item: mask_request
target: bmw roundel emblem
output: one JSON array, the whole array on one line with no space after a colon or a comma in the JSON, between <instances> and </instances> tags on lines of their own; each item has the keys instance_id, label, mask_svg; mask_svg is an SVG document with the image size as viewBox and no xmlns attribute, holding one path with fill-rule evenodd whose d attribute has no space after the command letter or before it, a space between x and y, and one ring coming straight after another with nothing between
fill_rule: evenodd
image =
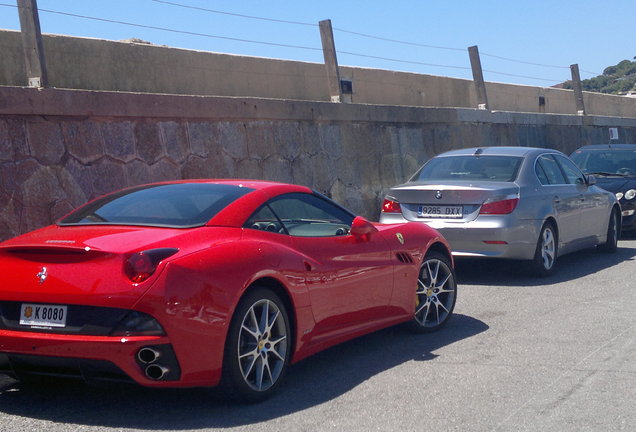
<instances>
[{"instance_id":1,"label":"bmw roundel emblem","mask_svg":"<svg viewBox=\"0 0 636 432\"><path fill-rule=\"evenodd\" d=\"M442 191L438 190L435 193L435 198L437 199L441 199L442 197Z\"/></svg>"}]
</instances>

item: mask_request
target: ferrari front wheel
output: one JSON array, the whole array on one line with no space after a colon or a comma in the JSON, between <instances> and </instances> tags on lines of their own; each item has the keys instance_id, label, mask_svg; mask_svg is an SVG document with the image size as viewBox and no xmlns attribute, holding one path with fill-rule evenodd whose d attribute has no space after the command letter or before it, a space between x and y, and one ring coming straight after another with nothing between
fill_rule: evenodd
<instances>
[{"instance_id":1,"label":"ferrari front wheel","mask_svg":"<svg viewBox=\"0 0 636 432\"><path fill-rule=\"evenodd\" d=\"M276 294L266 288L256 288L246 294L237 307L229 328L224 359L223 386L231 398L246 402L256 402L267 398L277 389L285 374L291 354L291 342L289 318L284 304Z\"/></svg>"},{"instance_id":2,"label":"ferrari front wheel","mask_svg":"<svg viewBox=\"0 0 636 432\"><path fill-rule=\"evenodd\" d=\"M455 275L450 259L439 252L431 251L426 254L420 269L416 292L416 304L412 327L421 332L431 332L443 326L451 316L456 302L457 286Z\"/></svg>"}]
</instances>

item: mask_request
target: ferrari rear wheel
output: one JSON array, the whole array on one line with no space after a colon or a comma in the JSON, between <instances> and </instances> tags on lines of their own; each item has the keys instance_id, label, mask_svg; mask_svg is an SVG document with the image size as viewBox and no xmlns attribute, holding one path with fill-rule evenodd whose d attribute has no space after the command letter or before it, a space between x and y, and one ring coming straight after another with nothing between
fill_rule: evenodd
<instances>
[{"instance_id":1,"label":"ferrari rear wheel","mask_svg":"<svg viewBox=\"0 0 636 432\"><path fill-rule=\"evenodd\" d=\"M438 252L431 251L426 255L420 270L416 292L416 305L412 327L421 332L430 332L436 330L444 325L452 314L456 301L457 287L455 275L451 262L446 256Z\"/></svg>"},{"instance_id":2,"label":"ferrari rear wheel","mask_svg":"<svg viewBox=\"0 0 636 432\"><path fill-rule=\"evenodd\" d=\"M291 352L291 342L289 318L283 302L276 294L267 289L258 287L252 290L241 300L234 314L228 333L224 359L224 367L223 386L232 398L246 402L257 402L270 396L280 384L288 365Z\"/></svg>"}]
</instances>

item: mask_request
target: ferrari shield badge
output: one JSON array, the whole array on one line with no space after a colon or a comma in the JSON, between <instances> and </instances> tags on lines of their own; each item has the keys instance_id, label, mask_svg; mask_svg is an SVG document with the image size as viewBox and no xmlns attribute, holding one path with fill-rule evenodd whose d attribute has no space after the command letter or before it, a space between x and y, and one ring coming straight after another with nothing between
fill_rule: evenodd
<instances>
[{"instance_id":1,"label":"ferrari shield badge","mask_svg":"<svg viewBox=\"0 0 636 432\"><path fill-rule=\"evenodd\" d=\"M402 234L401 233L397 233L396 236L399 242L403 245L404 243L404 238Z\"/></svg>"}]
</instances>

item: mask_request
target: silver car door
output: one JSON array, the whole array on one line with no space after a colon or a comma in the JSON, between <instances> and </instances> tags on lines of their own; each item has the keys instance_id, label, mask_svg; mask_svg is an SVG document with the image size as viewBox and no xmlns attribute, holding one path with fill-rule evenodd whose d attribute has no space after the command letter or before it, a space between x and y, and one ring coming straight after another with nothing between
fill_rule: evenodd
<instances>
[{"instance_id":1,"label":"silver car door","mask_svg":"<svg viewBox=\"0 0 636 432\"><path fill-rule=\"evenodd\" d=\"M561 166L570 184L575 184L580 195L579 199L580 215L580 230L578 237L584 239L606 234L609 214L607 203L607 199L599 189L588 185L584 175L581 171L571 160L559 155L554 155Z\"/></svg>"},{"instance_id":2,"label":"silver car door","mask_svg":"<svg viewBox=\"0 0 636 432\"><path fill-rule=\"evenodd\" d=\"M544 185L545 193L551 195L554 212L557 222L558 237L560 247L565 247L565 250L579 236L580 216L580 203L581 195L575 184L569 184L561 168L552 154L543 154L537 159L538 168L544 171L548 183Z\"/></svg>"}]
</instances>

